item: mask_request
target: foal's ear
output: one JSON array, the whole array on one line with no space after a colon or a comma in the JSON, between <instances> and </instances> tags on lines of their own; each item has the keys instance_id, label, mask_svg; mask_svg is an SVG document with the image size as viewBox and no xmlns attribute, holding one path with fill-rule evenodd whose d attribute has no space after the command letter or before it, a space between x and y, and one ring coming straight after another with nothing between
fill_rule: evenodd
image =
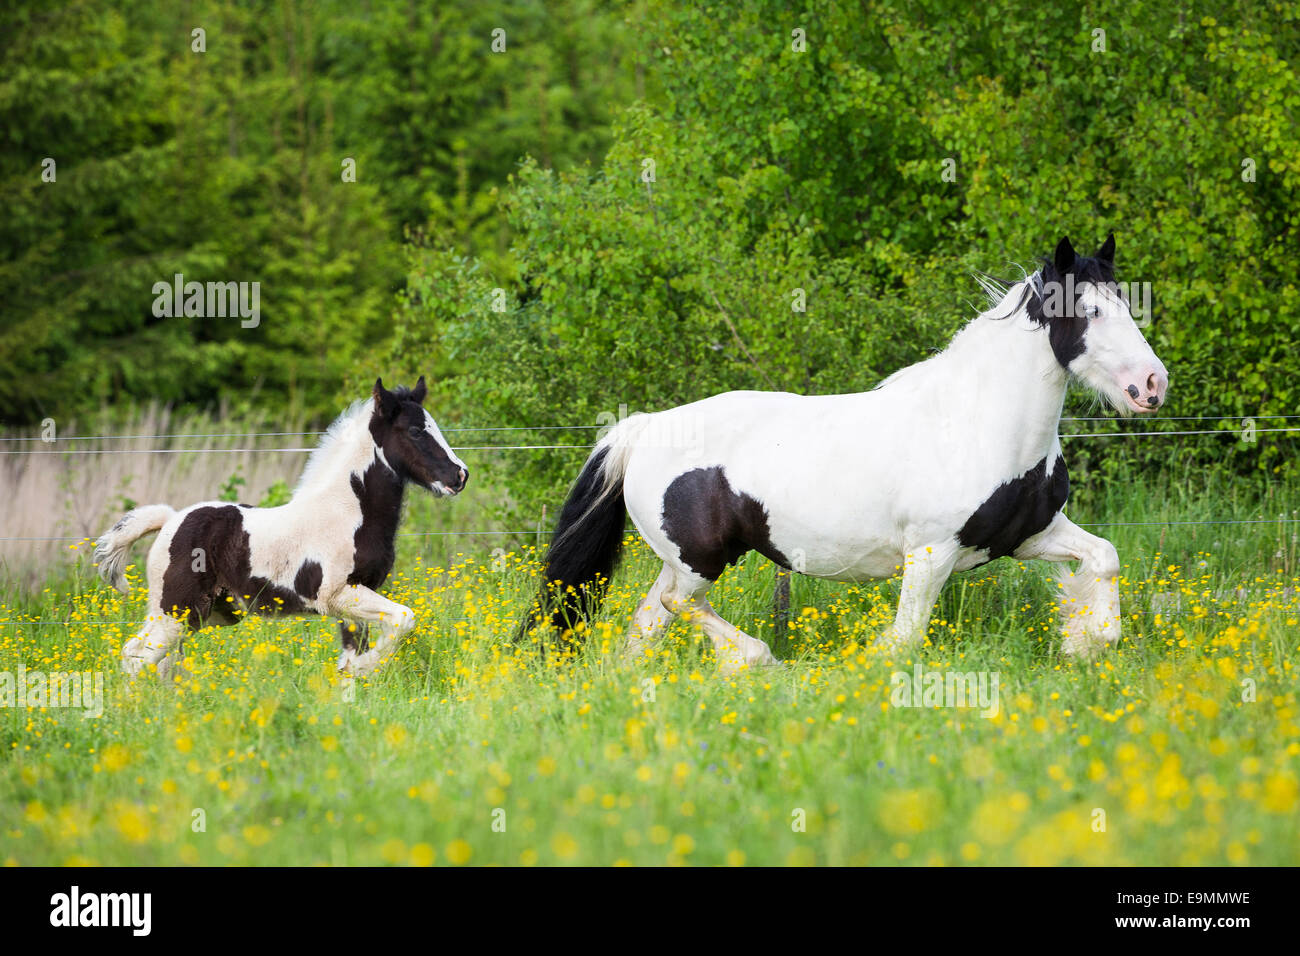
<instances>
[{"instance_id":1,"label":"foal's ear","mask_svg":"<svg viewBox=\"0 0 1300 956\"><path fill-rule=\"evenodd\" d=\"M1113 232L1111 232L1096 253L1097 258L1109 263L1113 264L1115 249L1115 240Z\"/></svg>"},{"instance_id":2,"label":"foal's ear","mask_svg":"<svg viewBox=\"0 0 1300 956\"><path fill-rule=\"evenodd\" d=\"M389 391L385 389L382 383L382 378L377 378L373 390L373 396L376 408L384 418L390 419L395 416L398 409L398 403L396 397Z\"/></svg>"},{"instance_id":3,"label":"foal's ear","mask_svg":"<svg viewBox=\"0 0 1300 956\"><path fill-rule=\"evenodd\" d=\"M1057 246L1054 255L1054 262L1057 272L1063 275L1071 271L1075 263L1077 256L1068 238L1063 236Z\"/></svg>"},{"instance_id":4,"label":"foal's ear","mask_svg":"<svg viewBox=\"0 0 1300 956\"><path fill-rule=\"evenodd\" d=\"M424 376L421 376L409 395L416 402L422 404L427 394L427 390L425 382Z\"/></svg>"}]
</instances>

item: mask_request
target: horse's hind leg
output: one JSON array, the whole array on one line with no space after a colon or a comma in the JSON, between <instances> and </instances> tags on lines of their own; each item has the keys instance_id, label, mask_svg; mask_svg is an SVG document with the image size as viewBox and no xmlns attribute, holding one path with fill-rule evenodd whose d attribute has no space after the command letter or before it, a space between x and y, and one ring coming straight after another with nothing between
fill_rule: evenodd
<instances>
[{"instance_id":1,"label":"horse's hind leg","mask_svg":"<svg viewBox=\"0 0 1300 956\"><path fill-rule=\"evenodd\" d=\"M639 657L644 654L648 646L657 640L670 622L673 615L663 602L663 595L675 573L666 562L651 588L643 600L639 603L628 631L626 647L626 653L631 658Z\"/></svg>"},{"instance_id":2,"label":"horse's hind leg","mask_svg":"<svg viewBox=\"0 0 1300 956\"><path fill-rule=\"evenodd\" d=\"M664 608L699 625L713 642L720 673L730 676L745 667L773 666L779 663L772 654L767 644L746 634L719 616L706 599L706 594L714 581L676 569L671 581L662 593L661 602Z\"/></svg>"},{"instance_id":3,"label":"horse's hind leg","mask_svg":"<svg viewBox=\"0 0 1300 956\"><path fill-rule=\"evenodd\" d=\"M921 644L925 638L935 602L957 559L959 549L951 542L920 548L905 557L900 599L894 623L889 633L881 638L881 647L892 650L899 650Z\"/></svg>"},{"instance_id":4,"label":"horse's hind leg","mask_svg":"<svg viewBox=\"0 0 1300 956\"><path fill-rule=\"evenodd\" d=\"M181 664L183 639L187 626L185 620L192 622L205 620L212 610L214 595L209 592L207 580L196 581L189 589L176 587L176 580L187 580L185 575L192 573L192 565L187 563L173 570L170 552L171 537L164 531L150 548L146 564L149 588L147 617L134 638L124 643L121 654L123 671L133 677L151 665L156 666L160 678L176 677L185 670ZM164 611L164 595L168 604L184 603L174 614Z\"/></svg>"},{"instance_id":5,"label":"horse's hind leg","mask_svg":"<svg viewBox=\"0 0 1300 956\"><path fill-rule=\"evenodd\" d=\"M185 625L179 620L162 612L151 599L149 614L135 637L125 643L121 651L123 671L133 677L150 665L156 665L161 679L173 676L181 654L181 643Z\"/></svg>"}]
</instances>

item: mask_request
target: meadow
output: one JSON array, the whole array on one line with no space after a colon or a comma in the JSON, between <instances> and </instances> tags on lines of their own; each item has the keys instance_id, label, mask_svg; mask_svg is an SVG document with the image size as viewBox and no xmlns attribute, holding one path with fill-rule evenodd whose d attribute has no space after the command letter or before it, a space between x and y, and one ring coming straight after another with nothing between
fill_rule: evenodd
<instances>
[{"instance_id":1,"label":"meadow","mask_svg":"<svg viewBox=\"0 0 1300 956\"><path fill-rule=\"evenodd\" d=\"M531 545L456 550L408 537L386 592L417 611L417 628L381 671L349 689L339 683L334 622L310 618L255 619L195 634L185 645L190 677L173 686L122 677L116 656L144 612L138 558L125 598L95 579L86 544L72 546L70 568L35 590L10 589L0 604L0 661L5 669L104 672L104 715L94 719L61 707L0 707L0 862L23 865L596 864L674 865L865 864L1292 865L1300 861L1300 712L1295 684L1300 625L1300 561L1295 488L1276 486L1253 498L1188 473L1140 490L1122 485L1067 509L1077 522L1101 522L1122 555L1123 640L1091 665L1061 658L1050 567L1004 560L953 578L941 596L924 649L895 657L873 650L871 637L893 616L898 580L844 586L795 576L789 630L775 635L772 565L754 555L727 573L710 596L723 615L770 641L784 667L719 678L708 642L680 621L653 655L628 662L619 651L626 622L657 568L634 534L603 609L579 649L511 642L511 630L534 593L538 556ZM919 664L927 670L997 674L1000 706L991 718L972 708L895 706L892 677ZM420 525L423 503L412 506L405 531Z\"/></svg>"}]
</instances>

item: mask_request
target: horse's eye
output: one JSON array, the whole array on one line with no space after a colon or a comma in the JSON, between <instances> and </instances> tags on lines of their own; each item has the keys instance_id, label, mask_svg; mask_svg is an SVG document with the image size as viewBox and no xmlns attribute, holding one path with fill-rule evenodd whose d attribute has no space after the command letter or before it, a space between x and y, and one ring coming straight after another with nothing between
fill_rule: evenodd
<instances>
[{"instance_id":1,"label":"horse's eye","mask_svg":"<svg viewBox=\"0 0 1300 956\"><path fill-rule=\"evenodd\" d=\"M1097 318L1100 314L1099 306L1090 305L1085 308L1085 317L1092 319Z\"/></svg>"},{"instance_id":2,"label":"horse's eye","mask_svg":"<svg viewBox=\"0 0 1300 956\"><path fill-rule=\"evenodd\" d=\"M417 425L409 426L409 432L414 436L418 436L423 430L422 426Z\"/></svg>"}]
</instances>

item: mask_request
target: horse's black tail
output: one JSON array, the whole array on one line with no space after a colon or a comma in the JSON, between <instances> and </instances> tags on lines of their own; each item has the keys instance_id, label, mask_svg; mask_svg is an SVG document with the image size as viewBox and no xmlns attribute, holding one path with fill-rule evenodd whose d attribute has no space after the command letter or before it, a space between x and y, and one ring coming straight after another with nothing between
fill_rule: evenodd
<instances>
[{"instance_id":1,"label":"horse's black tail","mask_svg":"<svg viewBox=\"0 0 1300 956\"><path fill-rule=\"evenodd\" d=\"M521 624L518 633L520 639L537 627L574 627L581 621L588 621L598 608L621 551L626 517L623 484L627 455L626 446L603 444L588 458L563 507L544 561L542 586L529 614Z\"/></svg>"}]
</instances>

